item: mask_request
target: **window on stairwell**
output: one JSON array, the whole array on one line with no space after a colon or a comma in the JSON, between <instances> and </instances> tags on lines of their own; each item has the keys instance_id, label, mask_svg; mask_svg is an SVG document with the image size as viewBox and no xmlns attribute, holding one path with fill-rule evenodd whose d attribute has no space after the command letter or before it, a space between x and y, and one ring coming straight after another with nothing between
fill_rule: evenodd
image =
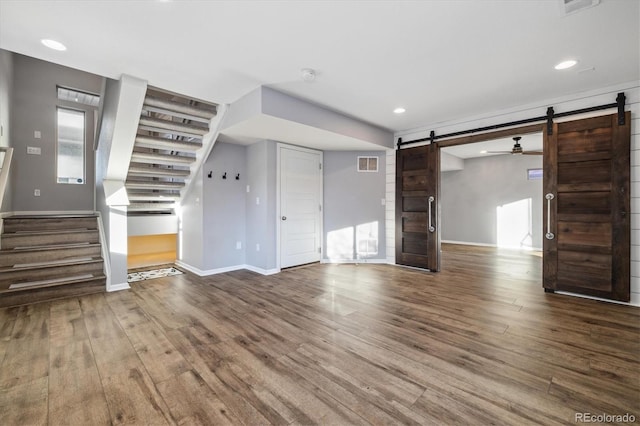
<instances>
[{"instance_id":1,"label":"window on stairwell","mask_svg":"<svg viewBox=\"0 0 640 426\"><path fill-rule=\"evenodd\" d=\"M84 163L85 153L85 145L86 129L85 112L76 110L57 107L57 132L56 151L57 161L56 165L57 175L57 182L67 184L85 184L85 167Z\"/></svg>"}]
</instances>

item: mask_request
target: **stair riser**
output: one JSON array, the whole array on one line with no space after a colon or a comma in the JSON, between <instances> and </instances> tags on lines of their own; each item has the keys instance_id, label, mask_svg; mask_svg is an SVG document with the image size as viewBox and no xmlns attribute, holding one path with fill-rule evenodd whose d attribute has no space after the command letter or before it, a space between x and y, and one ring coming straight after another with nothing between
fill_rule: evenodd
<instances>
[{"instance_id":1,"label":"stair riser","mask_svg":"<svg viewBox=\"0 0 640 426\"><path fill-rule=\"evenodd\" d=\"M127 189L139 189L160 190L169 190L178 191L182 189L185 185L184 183L155 183L149 182L151 183L126 183L125 185Z\"/></svg>"},{"instance_id":2,"label":"stair riser","mask_svg":"<svg viewBox=\"0 0 640 426\"><path fill-rule=\"evenodd\" d=\"M196 151L202 147L202 143L188 142L177 142L169 139L148 137L146 136L137 136L134 147L137 147L176 151L181 152L192 152Z\"/></svg>"},{"instance_id":3,"label":"stair riser","mask_svg":"<svg viewBox=\"0 0 640 426\"><path fill-rule=\"evenodd\" d=\"M158 132L165 132L169 133L174 132L177 134L185 134L191 136L201 137L207 133L208 129L178 123L165 120L149 118L147 117L141 117L139 121L139 125L153 129L157 129Z\"/></svg>"},{"instance_id":4,"label":"stair riser","mask_svg":"<svg viewBox=\"0 0 640 426\"><path fill-rule=\"evenodd\" d=\"M208 108L201 108L161 99L151 96L147 96L144 101L144 105L153 107L171 114L180 113L198 118L200 120L204 120L208 121L215 116L216 112Z\"/></svg>"},{"instance_id":5,"label":"stair riser","mask_svg":"<svg viewBox=\"0 0 640 426\"><path fill-rule=\"evenodd\" d=\"M140 163L149 164L172 165L176 165L187 166L195 161L195 158L191 157L185 157L175 156L167 158L168 157L154 156L148 156L136 154L132 154L132 161Z\"/></svg>"},{"instance_id":6,"label":"stair riser","mask_svg":"<svg viewBox=\"0 0 640 426\"><path fill-rule=\"evenodd\" d=\"M28 250L4 253L0 256L0 267L6 267L18 264L27 264L45 262L56 261L84 257L101 257L101 250L100 246L88 246L86 247L73 247L60 249L41 251L28 251Z\"/></svg>"},{"instance_id":7,"label":"stair riser","mask_svg":"<svg viewBox=\"0 0 640 426\"><path fill-rule=\"evenodd\" d=\"M94 278L75 283L41 288L28 289L19 291L3 293L0 299L0 308L17 306L59 299L75 297L104 292L106 285L106 280L104 276Z\"/></svg>"},{"instance_id":8,"label":"stair riser","mask_svg":"<svg viewBox=\"0 0 640 426\"><path fill-rule=\"evenodd\" d=\"M97 220L94 216L90 218L8 218L4 219L3 229L5 233L24 231L50 231L57 230L80 229L84 228L89 229L97 229Z\"/></svg>"},{"instance_id":9,"label":"stair riser","mask_svg":"<svg viewBox=\"0 0 640 426\"><path fill-rule=\"evenodd\" d=\"M4 234L0 240L2 249L13 249L19 247L30 247L45 246L60 245L76 243L99 243L99 235L97 230L89 230L82 232L78 232L67 234L55 234L51 235L41 234Z\"/></svg>"},{"instance_id":10,"label":"stair riser","mask_svg":"<svg viewBox=\"0 0 640 426\"><path fill-rule=\"evenodd\" d=\"M68 277L76 275L89 274L99 275L103 273L103 261L82 264L61 265L44 268L34 269L17 269L13 271L7 271L0 274L0 290L8 289L9 285L27 282Z\"/></svg>"}]
</instances>

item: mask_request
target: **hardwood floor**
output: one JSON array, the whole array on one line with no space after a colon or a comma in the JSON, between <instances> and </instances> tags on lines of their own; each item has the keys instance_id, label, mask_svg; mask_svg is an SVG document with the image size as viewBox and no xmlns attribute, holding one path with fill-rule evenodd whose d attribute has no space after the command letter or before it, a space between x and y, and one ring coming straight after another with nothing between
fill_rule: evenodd
<instances>
[{"instance_id":1,"label":"hardwood floor","mask_svg":"<svg viewBox=\"0 0 640 426\"><path fill-rule=\"evenodd\" d=\"M576 413L621 415L629 412L640 420L640 309L542 292L539 259L535 254L448 245L443 254L443 271L437 274L386 265L312 265L265 277L244 270L203 278L189 274L134 283L131 290L0 310L0 425L60 424L302 424L574 424Z\"/></svg>"}]
</instances>

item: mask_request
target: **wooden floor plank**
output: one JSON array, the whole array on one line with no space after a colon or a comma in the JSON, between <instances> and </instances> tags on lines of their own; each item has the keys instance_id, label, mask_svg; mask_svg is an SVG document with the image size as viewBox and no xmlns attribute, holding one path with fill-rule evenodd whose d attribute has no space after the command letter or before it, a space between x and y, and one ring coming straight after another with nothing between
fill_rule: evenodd
<instances>
[{"instance_id":1,"label":"wooden floor plank","mask_svg":"<svg viewBox=\"0 0 640 426\"><path fill-rule=\"evenodd\" d=\"M51 347L51 362L49 378L49 406L50 424L80 424L109 425L111 421L103 388L95 363L91 347L88 339L79 341L70 341L65 344L56 345Z\"/></svg>"},{"instance_id":2,"label":"wooden floor plank","mask_svg":"<svg viewBox=\"0 0 640 426\"><path fill-rule=\"evenodd\" d=\"M572 424L579 412L640 415L640 309L542 292L541 259L530 252L444 245L442 272L432 273L386 265L310 265L267 276L244 270L204 277L186 274L134 283L129 291L94 295L0 310L0 424L213 424L274 425L321 424Z\"/></svg>"},{"instance_id":3,"label":"wooden floor plank","mask_svg":"<svg viewBox=\"0 0 640 426\"><path fill-rule=\"evenodd\" d=\"M42 377L33 381L24 383L10 388L0 389L0 424L5 425L38 425L47 424L48 416L48 377Z\"/></svg>"}]
</instances>

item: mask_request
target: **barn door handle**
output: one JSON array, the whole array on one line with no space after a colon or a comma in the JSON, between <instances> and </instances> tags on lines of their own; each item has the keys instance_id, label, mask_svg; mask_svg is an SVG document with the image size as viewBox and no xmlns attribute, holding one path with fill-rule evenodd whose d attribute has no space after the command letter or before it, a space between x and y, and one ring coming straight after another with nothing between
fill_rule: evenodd
<instances>
[{"instance_id":1,"label":"barn door handle","mask_svg":"<svg viewBox=\"0 0 640 426\"><path fill-rule=\"evenodd\" d=\"M429 230L430 232L434 232L435 231L435 227L432 224L432 204L435 199L434 196L430 196L428 200L428 214Z\"/></svg>"},{"instance_id":2,"label":"barn door handle","mask_svg":"<svg viewBox=\"0 0 640 426\"><path fill-rule=\"evenodd\" d=\"M547 201L547 232L544 236L549 240L553 240L555 236L551 231L551 201L555 198L553 194L552 193L548 193L545 197Z\"/></svg>"}]
</instances>

